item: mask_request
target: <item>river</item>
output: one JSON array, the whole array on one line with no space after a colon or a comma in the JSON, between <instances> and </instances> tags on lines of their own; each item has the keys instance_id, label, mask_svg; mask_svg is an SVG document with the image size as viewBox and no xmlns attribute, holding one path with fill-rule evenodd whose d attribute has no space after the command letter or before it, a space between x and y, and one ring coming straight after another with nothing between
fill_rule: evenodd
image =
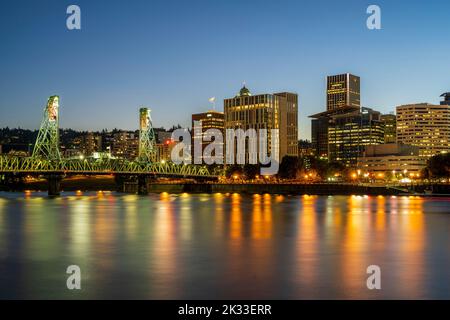
<instances>
[{"instance_id":1,"label":"river","mask_svg":"<svg viewBox=\"0 0 450 320\"><path fill-rule=\"evenodd\" d=\"M10 193L2 192L0 196L0 299L134 299L433 299L450 299L450 198L433 198L382 196L294 196L219 194L152 194L145 196L107 192L67 192L54 199L38 192ZM81 269L81 290L68 290L66 268L75 264ZM366 283L368 276L367 267L371 265L379 266L381 271L381 289L369 290Z\"/></svg>"}]
</instances>

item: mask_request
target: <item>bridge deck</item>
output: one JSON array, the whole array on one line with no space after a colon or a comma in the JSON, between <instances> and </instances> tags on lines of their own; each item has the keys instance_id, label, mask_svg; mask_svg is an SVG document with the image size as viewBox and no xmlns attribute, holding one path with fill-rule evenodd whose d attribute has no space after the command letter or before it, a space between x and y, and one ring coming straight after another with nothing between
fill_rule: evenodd
<instances>
[{"instance_id":1,"label":"bridge deck","mask_svg":"<svg viewBox=\"0 0 450 320\"><path fill-rule=\"evenodd\" d=\"M167 176L217 178L221 173L217 171L211 172L206 166L186 164L176 164L168 162L164 163L147 163L131 161L120 159L63 159L58 161L54 161L29 157L20 157L0 156L0 173L50 174L48 173L65 174L129 174Z\"/></svg>"}]
</instances>

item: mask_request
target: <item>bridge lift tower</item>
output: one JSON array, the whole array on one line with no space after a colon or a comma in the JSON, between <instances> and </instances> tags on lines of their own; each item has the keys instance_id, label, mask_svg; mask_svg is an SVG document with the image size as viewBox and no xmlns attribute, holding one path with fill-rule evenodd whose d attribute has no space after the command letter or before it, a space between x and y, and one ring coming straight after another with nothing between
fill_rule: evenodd
<instances>
[{"instance_id":1,"label":"bridge lift tower","mask_svg":"<svg viewBox=\"0 0 450 320\"><path fill-rule=\"evenodd\" d=\"M152 124L151 113L150 109L143 107L141 107L139 111L139 118L140 122L139 131L139 139L138 162L145 163L152 163L156 162L156 147L155 136ZM148 183L149 177L142 175L137 176L138 188L138 194L147 194Z\"/></svg>"},{"instance_id":2,"label":"bridge lift tower","mask_svg":"<svg viewBox=\"0 0 450 320\"><path fill-rule=\"evenodd\" d=\"M61 155L59 149L59 96L55 95L49 97L47 104L44 110L44 115L33 151L32 158L46 160L53 162L61 161ZM60 194L60 183L62 179L62 175L50 174L45 176L48 182L48 194L52 196Z\"/></svg>"},{"instance_id":3,"label":"bridge lift tower","mask_svg":"<svg viewBox=\"0 0 450 320\"><path fill-rule=\"evenodd\" d=\"M61 160L61 155L59 149L59 96L55 95L49 97L46 107L44 109L44 115L33 151L32 157L37 158L49 160Z\"/></svg>"},{"instance_id":4,"label":"bridge lift tower","mask_svg":"<svg viewBox=\"0 0 450 320\"><path fill-rule=\"evenodd\" d=\"M138 161L145 162L156 162L156 149L155 134L153 129L151 115L150 116L151 110L143 107L139 111L140 117L139 140Z\"/></svg>"}]
</instances>

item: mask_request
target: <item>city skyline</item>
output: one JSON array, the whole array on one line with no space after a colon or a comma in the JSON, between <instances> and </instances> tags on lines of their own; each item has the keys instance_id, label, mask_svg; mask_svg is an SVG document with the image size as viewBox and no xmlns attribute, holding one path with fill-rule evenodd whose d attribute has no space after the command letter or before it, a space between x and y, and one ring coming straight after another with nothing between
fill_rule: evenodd
<instances>
[{"instance_id":1,"label":"city skyline","mask_svg":"<svg viewBox=\"0 0 450 320\"><path fill-rule=\"evenodd\" d=\"M3 75L0 79L0 127L38 128L42 108L48 96L58 94L61 98L61 127L94 131L114 127L130 130L137 129L136 111L141 105L151 108L155 126L169 127L178 124L189 128L191 114L204 112L210 108L209 98L215 96L218 102L216 110L223 111L223 99L235 95L244 81L253 93L290 91L299 94L299 139L311 139L309 115L326 108L326 76L348 72L361 77L361 105L386 113L393 112L398 105L426 102L438 105L440 93L450 91L447 76L450 70L449 44L443 41L446 35L445 14L447 4L430 4L417 1L400 3L378 2L382 12L382 30L368 30L365 25L368 2L355 0L339 6L324 0L314 4L284 1L282 6L272 3L264 3L256 18L248 14L255 2L238 3L233 1L221 3L198 1L189 4L174 3L169 6L162 2L136 2L125 7L114 1L91 3L79 0L82 16L82 30L70 31L65 28L66 4L51 1L43 4L23 2L5 5L10 15L0 22L0 36L7 49L0 63ZM258 18L267 18L276 12L281 18L261 25ZM330 38L330 30L345 33L348 37ZM318 21L308 17L314 13L324 17ZM335 22L335 16L341 17L339 26ZM362 45L353 47L355 39Z\"/></svg>"},{"instance_id":2,"label":"city skyline","mask_svg":"<svg viewBox=\"0 0 450 320\"><path fill-rule=\"evenodd\" d=\"M304 300L318 316L325 310L348 315L348 307L319 308L312 300L450 300L450 249L448 245L450 218L450 51L448 14L450 10L449 0L278 0L75 0L1 1L0 38L3 50L0 60L0 291L0 300L150 300L146 313L167 318L276 317L304 313Z\"/></svg>"}]
</instances>

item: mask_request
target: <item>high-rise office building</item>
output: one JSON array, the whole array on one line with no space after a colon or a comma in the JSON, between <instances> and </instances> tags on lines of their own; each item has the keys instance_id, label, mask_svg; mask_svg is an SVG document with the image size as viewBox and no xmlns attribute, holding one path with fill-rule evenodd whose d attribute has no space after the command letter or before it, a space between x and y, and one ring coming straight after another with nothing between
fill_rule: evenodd
<instances>
[{"instance_id":1,"label":"high-rise office building","mask_svg":"<svg viewBox=\"0 0 450 320\"><path fill-rule=\"evenodd\" d=\"M223 139L225 139L224 128L225 124L224 115L225 113L213 110L204 113L194 114L192 116L192 146L195 146L191 149L192 151L192 158L194 162L195 160L194 154L195 148L198 142L201 146L201 159L203 164L205 161L210 162L205 157L203 153L205 148L214 141L213 134L209 134L212 132L208 129L215 129L219 130L222 135ZM221 157L223 162L224 151L223 149L223 153L220 155L212 153L211 156L217 157L217 156ZM223 148L223 141L222 146Z\"/></svg>"},{"instance_id":2,"label":"high-rise office building","mask_svg":"<svg viewBox=\"0 0 450 320\"><path fill-rule=\"evenodd\" d=\"M157 142L155 146L156 148L156 160L157 162L170 161L171 159L171 153L173 149L176 144L177 143L170 138L166 138L168 139L163 140L163 142Z\"/></svg>"},{"instance_id":3,"label":"high-rise office building","mask_svg":"<svg viewBox=\"0 0 450 320\"><path fill-rule=\"evenodd\" d=\"M275 93L274 95L281 105L285 104L286 106L285 111L280 114L280 154L283 155L298 156L298 95L294 93L284 92L280 93ZM281 134L286 135L281 138ZM281 112L284 108L280 108ZM284 131L283 126L286 126ZM282 158L280 156L280 161Z\"/></svg>"},{"instance_id":4,"label":"high-rise office building","mask_svg":"<svg viewBox=\"0 0 450 320\"><path fill-rule=\"evenodd\" d=\"M299 140L298 143L298 156L301 157L305 157L314 155L312 144L309 140Z\"/></svg>"},{"instance_id":5,"label":"high-rise office building","mask_svg":"<svg viewBox=\"0 0 450 320\"><path fill-rule=\"evenodd\" d=\"M385 114L380 116L380 118L384 125L384 142L385 144L396 143L396 115L392 114Z\"/></svg>"},{"instance_id":6,"label":"high-rise office building","mask_svg":"<svg viewBox=\"0 0 450 320\"><path fill-rule=\"evenodd\" d=\"M166 142L166 141L171 139L173 131L167 130L164 128L154 128L155 138L157 144L161 144Z\"/></svg>"},{"instance_id":7,"label":"high-rise office building","mask_svg":"<svg viewBox=\"0 0 450 320\"><path fill-rule=\"evenodd\" d=\"M399 106L396 108L397 112L397 139L398 143L411 145L419 147L419 152L420 156L429 157L441 153L445 153L450 151L450 105L443 104L441 105L434 105L426 103L412 104Z\"/></svg>"},{"instance_id":8,"label":"high-rise office building","mask_svg":"<svg viewBox=\"0 0 450 320\"><path fill-rule=\"evenodd\" d=\"M329 159L329 127L333 116L347 114L353 112L359 112L360 108L352 106L345 106L332 110L330 110L309 116L312 120L311 121L311 139L313 147L314 153L317 156L324 159Z\"/></svg>"},{"instance_id":9,"label":"high-rise office building","mask_svg":"<svg viewBox=\"0 0 450 320\"><path fill-rule=\"evenodd\" d=\"M356 111L360 109L360 77L347 73L327 77L326 100L326 111L316 114L310 116L311 120L311 136L314 152L318 157L325 158L329 158L329 145L328 136L329 124L333 115L343 114Z\"/></svg>"},{"instance_id":10,"label":"high-rise office building","mask_svg":"<svg viewBox=\"0 0 450 320\"><path fill-rule=\"evenodd\" d=\"M88 132L87 134L83 136L81 141L80 148L81 153L85 156L91 156L94 154L93 153L102 151L102 139L101 135L97 134L95 134L92 132Z\"/></svg>"},{"instance_id":11,"label":"high-rise office building","mask_svg":"<svg viewBox=\"0 0 450 320\"><path fill-rule=\"evenodd\" d=\"M360 94L360 77L347 73L346 74L342 74L330 76L327 77L327 111L334 110L339 108L348 106L355 107L361 107Z\"/></svg>"},{"instance_id":12,"label":"high-rise office building","mask_svg":"<svg viewBox=\"0 0 450 320\"><path fill-rule=\"evenodd\" d=\"M311 120L311 140L313 151L316 156L320 158L328 158L328 135L329 117L325 116L320 116ZM315 116L310 116L313 117Z\"/></svg>"},{"instance_id":13,"label":"high-rise office building","mask_svg":"<svg viewBox=\"0 0 450 320\"><path fill-rule=\"evenodd\" d=\"M356 167L358 158L365 151L365 146L383 144L384 142L384 128L383 123L380 118L381 113L364 107L359 110L351 111L346 113L331 115L328 131L329 160L341 162L350 167Z\"/></svg>"},{"instance_id":14,"label":"high-rise office building","mask_svg":"<svg viewBox=\"0 0 450 320\"><path fill-rule=\"evenodd\" d=\"M443 94L440 96L444 98L444 100L439 104L444 105L450 105L450 92L448 92Z\"/></svg>"},{"instance_id":15,"label":"high-rise office building","mask_svg":"<svg viewBox=\"0 0 450 320\"><path fill-rule=\"evenodd\" d=\"M281 93L252 95L248 89L244 86L236 97L224 100L225 125L225 129L241 129L245 131L249 129L255 129L257 132L262 129L267 129L267 154L272 155L271 144L271 129L279 129L279 160L281 161L285 155L298 156L298 94L285 92Z\"/></svg>"},{"instance_id":16,"label":"high-rise office building","mask_svg":"<svg viewBox=\"0 0 450 320\"><path fill-rule=\"evenodd\" d=\"M137 132L125 131L121 131L113 134L113 141L111 149L111 152L113 156L130 160L134 160L137 158L138 154L139 136Z\"/></svg>"}]
</instances>

